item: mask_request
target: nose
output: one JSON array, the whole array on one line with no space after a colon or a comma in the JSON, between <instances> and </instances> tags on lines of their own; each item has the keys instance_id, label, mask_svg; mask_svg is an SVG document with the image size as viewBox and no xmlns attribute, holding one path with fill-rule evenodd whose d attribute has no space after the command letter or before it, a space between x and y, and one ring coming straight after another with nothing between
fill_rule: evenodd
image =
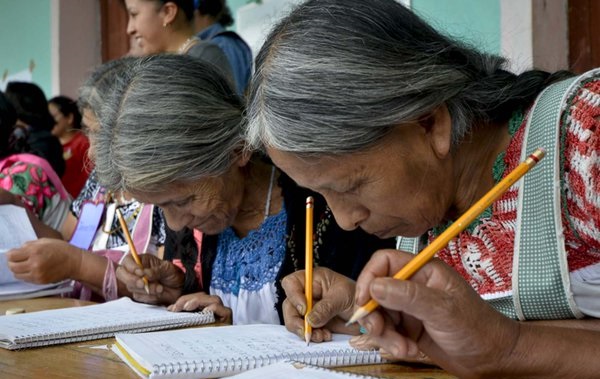
<instances>
[{"instance_id":1,"label":"nose","mask_svg":"<svg viewBox=\"0 0 600 379\"><path fill-rule=\"evenodd\" d=\"M135 29L134 29L131 17L129 17L128 20L127 24L126 33L131 36L134 34Z\"/></svg>"},{"instance_id":2,"label":"nose","mask_svg":"<svg viewBox=\"0 0 600 379\"><path fill-rule=\"evenodd\" d=\"M339 196L329 195L324 197L325 198L334 216L337 223L342 229L350 231L356 229L363 221L367 219L369 213L367 209L356 202Z\"/></svg>"},{"instance_id":3,"label":"nose","mask_svg":"<svg viewBox=\"0 0 600 379\"><path fill-rule=\"evenodd\" d=\"M165 217L165 220L169 228L174 231L179 231L185 227L190 224L194 217L191 214L174 211L168 207L163 208L163 213Z\"/></svg>"}]
</instances>

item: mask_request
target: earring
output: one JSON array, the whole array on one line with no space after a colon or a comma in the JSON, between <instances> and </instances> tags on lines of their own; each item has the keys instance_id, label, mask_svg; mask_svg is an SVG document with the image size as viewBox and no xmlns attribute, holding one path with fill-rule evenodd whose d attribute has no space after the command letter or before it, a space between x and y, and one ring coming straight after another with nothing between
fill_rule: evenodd
<instances>
[{"instance_id":1,"label":"earring","mask_svg":"<svg viewBox=\"0 0 600 379\"><path fill-rule=\"evenodd\" d=\"M166 22L164 23L163 24L163 28L166 28L168 25L168 23Z\"/></svg>"}]
</instances>

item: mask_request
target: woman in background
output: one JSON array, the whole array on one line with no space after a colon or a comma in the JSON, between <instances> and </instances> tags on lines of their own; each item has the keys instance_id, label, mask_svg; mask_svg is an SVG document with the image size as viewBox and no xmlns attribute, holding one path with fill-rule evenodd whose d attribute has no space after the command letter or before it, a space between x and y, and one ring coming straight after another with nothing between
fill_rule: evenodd
<instances>
[{"instance_id":1,"label":"woman in background","mask_svg":"<svg viewBox=\"0 0 600 379\"><path fill-rule=\"evenodd\" d=\"M233 80L232 71L226 56L218 46L202 40L195 36L193 22L193 0L125 0L128 17L127 32L145 55L164 53L185 54L208 62L216 66L228 78Z\"/></svg>"},{"instance_id":2,"label":"woman in background","mask_svg":"<svg viewBox=\"0 0 600 379\"><path fill-rule=\"evenodd\" d=\"M60 178L64 173L65 167L65 163L62 157L62 148L58 139L50 133L54 125L54 121L49 113L47 100L41 88L34 83L24 82L9 82L6 88L5 94L7 99L11 102L17 113L17 125L16 133L21 133L25 136L30 149L30 153L42 157L48 162Z\"/></svg>"},{"instance_id":3,"label":"woman in background","mask_svg":"<svg viewBox=\"0 0 600 379\"><path fill-rule=\"evenodd\" d=\"M76 102L65 96L57 96L49 100L48 107L49 111L55 122L54 128L51 131L54 136L58 137L63 148L63 158L65 161L65 172L62 177L63 184L72 197L77 197L87 179L92 164L87 157L89 142L86 136L81 132L81 116Z\"/></svg>"},{"instance_id":4,"label":"woman in background","mask_svg":"<svg viewBox=\"0 0 600 379\"><path fill-rule=\"evenodd\" d=\"M110 192L98 183L93 170L83 189L75 200L61 230L63 237L72 243L57 239L42 238L25 244L20 248L11 250L7 255L10 268L18 279L40 284L51 283L67 279L75 280L75 291L70 295L86 300L110 300L129 294L125 287L119 285L115 276L115 268L129 248L115 213L117 209L122 212L138 252L142 253L161 254L165 236L163 216L159 209L150 205L144 205L127 194L120 191ZM108 62L98 67L80 88L79 105L83 115L83 128L90 136L90 143L98 130L97 118L101 114L104 101L116 80L128 70L128 65L135 61L133 57ZM93 152L93 144L89 151Z\"/></svg>"},{"instance_id":5,"label":"woman in background","mask_svg":"<svg viewBox=\"0 0 600 379\"><path fill-rule=\"evenodd\" d=\"M15 132L15 124L17 120L17 112L2 92L0 92L0 186L4 191L0 200L0 204L12 204L23 206L31 212L30 218L37 234L56 238L61 236L56 230L61 228L67 216L71 199L58 176L47 161L40 157L27 153L30 149L25 135ZM39 221L47 226L40 225Z\"/></svg>"},{"instance_id":6,"label":"woman in background","mask_svg":"<svg viewBox=\"0 0 600 379\"><path fill-rule=\"evenodd\" d=\"M197 35L201 40L208 41L218 46L225 54L232 69L237 92L240 97L244 95L252 73L252 67L253 61L252 52L249 46L236 32L224 29L233 24L234 21L225 0L194 0L194 24Z\"/></svg>"}]
</instances>

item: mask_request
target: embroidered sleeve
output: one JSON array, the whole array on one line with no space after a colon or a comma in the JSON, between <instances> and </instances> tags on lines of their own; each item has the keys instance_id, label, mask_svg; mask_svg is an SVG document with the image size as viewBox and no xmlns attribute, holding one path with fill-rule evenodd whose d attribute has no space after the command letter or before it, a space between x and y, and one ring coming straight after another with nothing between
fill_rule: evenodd
<instances>
[{"instance_id":1,"label":"embroidered sleeve","mask_svg":"<svg viewBox=\"0 0 600 379\"><path fill-rule=\"evenodd\" d=\"M41 167L33 164L22 162L18 162L0 172L0 187L1 187L21 197L25 206L36 214L38 217L43 218L44 214L52 209L59 198L58 192Z\"/></svg>"},{"instance_id":2,"label":"embroidered sleeve","mask_svg":"<svg viewBox=\"0 0 600 379\"><path fill-rule=\"evenodd\" d=\"M566 216L571 228L581 242L581 246L570 246L576 250L583 249L590 249L600 251L600 81L596 80L585 84L574 98L569 105L569 113L565 121L566 125L564 136L564 169L563 184L566 207Z\"/></svg>"}]
</instances>

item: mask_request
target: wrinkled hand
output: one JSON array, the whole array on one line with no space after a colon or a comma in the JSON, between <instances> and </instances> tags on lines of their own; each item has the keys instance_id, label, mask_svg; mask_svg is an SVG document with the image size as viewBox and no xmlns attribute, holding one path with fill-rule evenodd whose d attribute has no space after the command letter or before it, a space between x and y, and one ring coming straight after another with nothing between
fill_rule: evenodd
<instances>
[{"instance_id":1,"label":"wrinkled hand","mask_svg":"<svg viewBox=\"0 0 600 379\"><path fill-rule=\"evenodd\" d=\"M414 256L393 250L382 250L373 255L356 282L356 305L364 305L371 297L380 304L379 308L364 318L359 322L368 330L368 336L353 337L352 343L359 343L367 337L369 343L382 349L385 354L400 359L418 359L423 351L437 364L461 377L468 377L499 360L501 354L514 345L519 333L518 323L503 316L487 305L458 274L439 260L432 260L408 280L397 280L390 278Z\"/></svg>"},{"instance_id":2,"label":"wrinkled hand","mask_svg":"<svg viewBox=\"0 0 600 379\"><path fill-rule=\"evenodd\" d=\"M17 279L37 284L45 284L58 282L67 279L78 279L83 251L65 241L54 239L43 238L38 240L28 242L19 248L10 250L7 254L8 267L14 274Z\"/></svg>"},{"instance_id":3,"label":"wrinkled hand","mask_svg":"<svg viewBox=\"0 0 600 379\"><path fill-rule=\"evenodd\" d=\"M151 254L140 254L140 258L144 269L142 270L136 263L132 256L128 254L123 259L120 266L116 270L117 279L126 286L136 301L152 304L161 304L166 305L174 303L181 294L184 282L184 273L176 266L169 261L165 261ZM149 283L149 295L145 291L143 279L145 275Z\"/></svg>"},{"instance_id":4,"label":"wrinkled hand","mask_svg":"<svg viewBox=\"0 0 600 379\"><path fill-rule=\"evenodd\" d=\"M354 302L354 281L329 269L322 267L315 267L313 271L313 304L312 311L307 315L309 324L313 327L311 341L316 342L328 341L332 338L331 333L357 334L359 330L358 325L345 326L345 322L351 316ZM283 312L286 328L291 332L296 334L304 340L304 317L306 310L306 302L304 290L305 278L304 271L297 271L283 278L282 286L286 294L286 298L283 303Z\"/></svg>"},{"instance_id":5,"label":"wrinkled hand","mask_svg":"<svg viewBox=\"0 0 600 379\"><path fill-rule=\"evenodd\" d=\"M220 297L207 294L202 292L195 293L184 295L178 298L176 302L168 307L169 311L177 312L184 311L192 311L201 309L204 310L209 310L213 312L217 321L221 323L232 324L232 309L224 306Z\"/></svg>"}]
</instances>

